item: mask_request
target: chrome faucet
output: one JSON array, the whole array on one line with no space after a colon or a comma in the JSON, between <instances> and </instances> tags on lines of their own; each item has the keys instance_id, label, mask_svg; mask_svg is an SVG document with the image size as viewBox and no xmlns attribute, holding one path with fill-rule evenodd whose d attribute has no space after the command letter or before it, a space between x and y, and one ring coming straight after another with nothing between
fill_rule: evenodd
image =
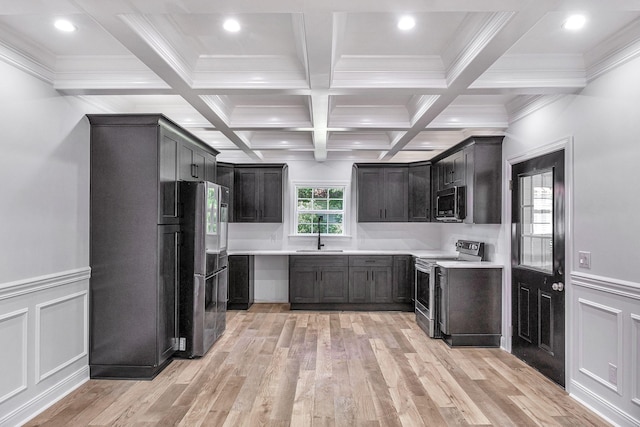
<instances>
[{"instance_id":1,"label":"chrome faucet","mask_svg":"<svg viewBox=\"0 0 640 427\"><path fill-rule=\"evenodd\" d=\"M321 235L320 224L323 218L323 216L319 216L318 219L318 236L317 249L319 250L325 245L321 243Z\"/></svg>"}]
</instances>

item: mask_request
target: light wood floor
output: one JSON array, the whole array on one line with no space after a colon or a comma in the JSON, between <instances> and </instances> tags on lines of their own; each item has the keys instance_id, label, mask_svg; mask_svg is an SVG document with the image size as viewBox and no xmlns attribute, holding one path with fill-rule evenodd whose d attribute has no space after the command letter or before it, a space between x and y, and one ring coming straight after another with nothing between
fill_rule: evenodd
<instances>
[{"instance_id":1,"label":"light wood floor","mask_svg":"<svg viewBox=\"0 0 640 427\"><path fill-rule=\"evenodd\" d=\"M428 338L415 324L413 313L383 312L313 312L291 311L285 305L254 305L250 311L229 311L227 330L205 357L195 360L175 360L153 381L91 380L26 425L71 426L101 425L108 426L240 426L419 426L478 425L514 426L603 426L607 424L572 399L561 389L511 355L498 349L451 349L441 341Z\"/></svg>"}]
</instances>

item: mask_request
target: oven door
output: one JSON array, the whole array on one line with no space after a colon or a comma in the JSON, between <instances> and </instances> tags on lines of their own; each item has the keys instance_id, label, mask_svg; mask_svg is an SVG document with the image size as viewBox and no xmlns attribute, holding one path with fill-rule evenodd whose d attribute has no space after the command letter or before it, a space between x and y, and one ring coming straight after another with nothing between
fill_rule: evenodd
<instances>
[{"instance_id":1,"label":"oven door","mask_svg":"<svg viewBox=\"0 0 640 427\"><path fill-rule=\"evenodd\" d=\"M430 313L431 302L430 299L430 268L420 265L416 265L415 272L415 293L416 308L420 310L427 318L431 318Z\"/></svg>"},{"instance_id":2,"label":"oven door","mask_svg":"<svg viewBox=\"0 0 640 427\"><path fill-rule=\"evenodd\" d=\"M441 337L437 316L438 304L435 286L434 266L428 266L416 264L415 269L415 306L416 320L418 324L430 337L437 338Z\"/></svg>"}]
</instances>

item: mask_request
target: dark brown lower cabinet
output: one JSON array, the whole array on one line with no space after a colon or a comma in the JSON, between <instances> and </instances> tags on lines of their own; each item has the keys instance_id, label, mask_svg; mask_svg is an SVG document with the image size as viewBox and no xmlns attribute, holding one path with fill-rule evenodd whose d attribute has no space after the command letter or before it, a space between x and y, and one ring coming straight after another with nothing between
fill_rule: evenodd
<instances>
[{"instance_id":1,"label":"dark brown lower cabinet","mask_svg":"<svg viewBox=\"0 0 640 427\"><path fill-rule=\"evenodd\" d=\"M255 266L255 257L252 255L231 255L228 259L229 283L229 299L227 308L234 310L246 310L254 303L254 288L255 280L254 276Z\"/></svg>"},{"instance_id":2,"label":"dark brown lower cabinet","mask_svg":"<svg viewBox=\"0 0 640 427\"><path fill-rule=\"evenodd\" d=\"M295 304L335 304L348 302L348 261L346 256L332 256L316 255L308 256L289 256L289 298L293 309Z\"/></svg>"},{"instance_id":3,"label":"dark brown lower cabinet","mask_svg":"<svg viewBox=\"0 0 640 427\"><path fill-rule=\"evenodd\" d=\"M393 302L400 303L406 303L413 304L414 300L414 266L413 257L409 255L395 255L393 258Z\"/></svg>"},{"instance_id":4,"label":"dark brown lower cabinet","mask_svg":"<svg viewBox=\"0 0 640 427\"><path fill-rule=\"evenodd\" d=\"M289 299L292 309L345 310L412 310L411 300L412 299L410 273L411 256L399 256L396 268L394 256L384 255L380 256L314 255L294 255L289 257Z\"/></svg>"}]
</instances>

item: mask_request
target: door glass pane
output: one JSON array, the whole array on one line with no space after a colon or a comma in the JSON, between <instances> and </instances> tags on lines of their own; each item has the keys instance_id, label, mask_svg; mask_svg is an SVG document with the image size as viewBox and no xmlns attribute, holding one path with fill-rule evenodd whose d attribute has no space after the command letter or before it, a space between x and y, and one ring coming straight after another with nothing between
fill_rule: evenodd
<instances>
[{"instance_id":1,"label":"door glass pane","mask_svg":"<svg viewBox=\"0 0 640 427\"><path fill-rule=\"evenodd\" d=\"M519 177L521 230L520 243L520 265L543 270L551 273L553 262L553 171L547 171L536 174Z\"/></svg>"}]
</instances>

